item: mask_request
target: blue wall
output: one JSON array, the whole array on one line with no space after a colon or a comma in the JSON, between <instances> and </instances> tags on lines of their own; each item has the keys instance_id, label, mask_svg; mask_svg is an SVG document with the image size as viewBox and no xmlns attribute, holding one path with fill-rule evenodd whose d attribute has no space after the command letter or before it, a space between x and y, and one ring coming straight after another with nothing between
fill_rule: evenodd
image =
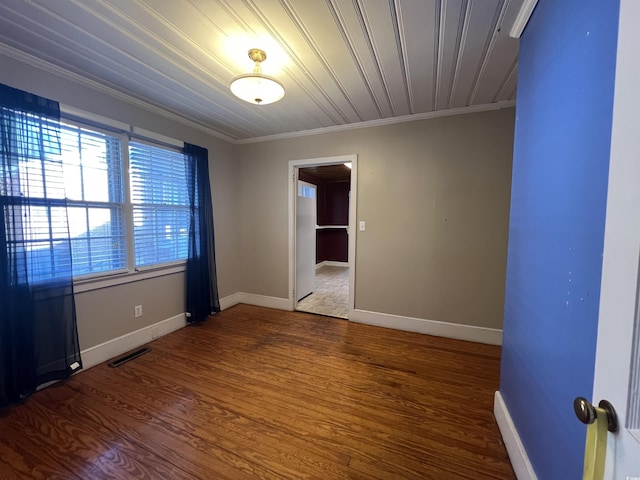
<instances>
[{"instance_id":1,"label":"blue wall","mask_svg":"<svg viewBox=\"0 0 640 480\"><path fill-rule=\"evenodd\" d=\"M542 480L581 479L584 450L585 428L573 414L572 402L577 395L591 398L595 357L610 143L619 0L540 0L521 39L520 50L504 328L500 390L537 475Z\"/></svg>"}]
</instances>

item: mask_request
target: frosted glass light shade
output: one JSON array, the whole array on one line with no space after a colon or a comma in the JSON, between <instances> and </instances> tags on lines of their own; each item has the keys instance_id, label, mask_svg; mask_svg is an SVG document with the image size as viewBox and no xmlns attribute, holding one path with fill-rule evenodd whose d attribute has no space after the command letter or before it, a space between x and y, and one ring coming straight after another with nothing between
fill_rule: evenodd
<instances>
[{"instance_id":1,"label":"frosted glass light shade","mask_svg":"<svg viewBox=\"0 0 640 480\"><path fill-rule=\"evenodd\" d=\"M262 105L270 104L279 100L284 96L285 92L283 87L278 81L271 77L258 73L239 75L232 82L230 86L232 93L241 99L253 104Z\"/></svg>"}]
</instances>

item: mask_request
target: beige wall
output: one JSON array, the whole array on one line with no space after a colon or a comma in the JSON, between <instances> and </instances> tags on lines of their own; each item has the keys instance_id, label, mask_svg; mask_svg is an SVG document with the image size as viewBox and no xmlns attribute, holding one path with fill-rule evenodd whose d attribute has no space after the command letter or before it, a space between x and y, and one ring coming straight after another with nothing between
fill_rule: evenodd
<instances>
[{"instance_id":1,"label":"beige wall","mask_svg":"<svg viewBox=\"0 0 640 480\"><path fill-rule=\"evenodd\" d=\"M239 231L236 220L238 216L236 186L240 180L238 163L234 161L234 146L228 143L149 111L127 104L112 97L61 78L0 54L0 83L41 95L58 101L67 105L134 125L154 132L199 145L209 149L211 179L216 233L216 251L219 289L221 296L227 296L241 289L240 270L236 268L239 258ZM80 346L83 350L184 312L184 274L182 273L76 294ZM134 305L143 304L143 318L133 319Z\"/></svg>"},{"instance_id":2,"label":"beige wall","mask_svg":"<svg viewBox=\"0 0 640 480\"><path fill-rule=\"evenodd\" d=\"M185 277L184 273L178 273L101 289L93 290L76 294L76 311L78 319L78 334L82 350L87 348L124 335L133 331L169 318L184 313L184 287ZM143 305L143 316L139 318L133 318L133 310L135 305Z\"/></svg>"},{"instance_id":3,"label":"beige wall","mask_svg":"<svg viewBox=\"0 0 640 480\"><path fill-rule=\"evenodd\" d=\"M242 291L281 298L288 297L288 215L287 168L290 160L352 154L358 154L357 219L366 221L366 232L357 232L355 307L362 310L483 327L502 328L514 120L514 109L494 111L245 145L238 146L242 182L240 186Z\"/></svg>"},{"instance_id":4,"label":"beige wall","mask_svg":"<svg viewBox=\"0 0 640 480\"><path fill-rule=\"evenodd\" d=\"M0 83L29 91L77 108L209 148L219 286L221 299L238 291L282 298L288 297L288 212L287 169L289 160L349 154L358 154L358 219L367 221L367 230L357 235L356 309L501 329L504 284L514 113L511 109L290 139L235 146L159 115L0 55ZM184 312L184 275L180 273L77 294L78 326L82 350ZM143 304L143 318L133 319L133 306Z\"/></svg>"}]
</instances>

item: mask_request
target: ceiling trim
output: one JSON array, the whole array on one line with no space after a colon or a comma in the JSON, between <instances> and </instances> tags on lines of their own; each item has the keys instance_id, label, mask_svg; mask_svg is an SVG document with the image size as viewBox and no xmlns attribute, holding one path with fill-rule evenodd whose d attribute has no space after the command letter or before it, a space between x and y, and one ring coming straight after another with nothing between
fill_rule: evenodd
<instances>
[{"instance_id":1,"label":"ceiling trim","mask_svg":"<svg viewBox=\"0 0 640 480\"><path fill-rule=\"evenodd\" d=\"M509 33L510 37L515 38L520 38L532 14L534 9L537 4L538 0L524 0L519 12Z\"/></svg>"},{"instance_id":2,"label":"ceiling trim","mask_svg":"<svg viewBox=\"0 0 640 480\"><path fill-rule=\"evenodd\" d=\"M132 105L162 116L171 120L207 134L233 144L237 143L237 141L218 131L187 119L183 117L119 91L60 67L10 46L0 42L0 53L21 62L52 74L64 79L100 92Z\"/></svg>"},{"instance_id":3,"label":"ceiling trim","mask_svg":"<svg viewBox=\"0 0 640 480\"><path fill-rule=\"evenodd\" d=\"M248 144L268 141L302 137L365 128L395 124L451 116L468 114L514 107L516 104L515 100L509 100L505 101L480 105L461 107L429 112L361 122L343 125L326 127L308 130L271 135L238 140L233 141L234 144Z\"/></svg>"}]
</instances>

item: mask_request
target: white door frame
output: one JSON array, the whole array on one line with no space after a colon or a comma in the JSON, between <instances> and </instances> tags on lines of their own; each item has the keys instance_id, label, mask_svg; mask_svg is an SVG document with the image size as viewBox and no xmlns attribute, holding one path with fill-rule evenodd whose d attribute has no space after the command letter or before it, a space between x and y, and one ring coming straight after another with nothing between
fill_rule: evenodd
<instances>
[{"instance_id":1,"label":"white door frame","mask_svg":"<svg viewBox=\"0 0 640 480\"><path fill-rule=\"evenodd\" d=\"M608 435L607 461L605 478L640 478L640 439L626 426L629 413L629 396L633 337L640 332L634 332L634 321L640 322L640 292L638 285L640 266L640 223L637 218L640 207L640 192L638 185L640 174L640 163L637 156L640 151L640 138L637 131L640 114L640 98L637 87L637 79L640 74L640 66L637 61L637 54L640 43L637 34L637 23L640 18L640 4L634 0L623 0L620 4L620 21L619 25L609 173L597 342L592 402L595 406L602 399L609 400L617 411L620 427L619 433Z\"/></svg>"},{"instance_id":2,"label":"white door frame","mask_svg":"<svg viewBox=\"0 0 640 480\"><path fill-rule=\"evenodd\" d=\"M296 257L295 232L297 185L299 168L340 164L349 162L352 164L349 209L348 244L349 288L349 320L352 316L354 308L356 242L357 182L357 154L328 157L294 160L289 161L288 171L289 199L289 209L288 213L289 219L289 295L290 309L295 310L297 304L295 292L296 280Z\"/></svg>"}]
</instances>

